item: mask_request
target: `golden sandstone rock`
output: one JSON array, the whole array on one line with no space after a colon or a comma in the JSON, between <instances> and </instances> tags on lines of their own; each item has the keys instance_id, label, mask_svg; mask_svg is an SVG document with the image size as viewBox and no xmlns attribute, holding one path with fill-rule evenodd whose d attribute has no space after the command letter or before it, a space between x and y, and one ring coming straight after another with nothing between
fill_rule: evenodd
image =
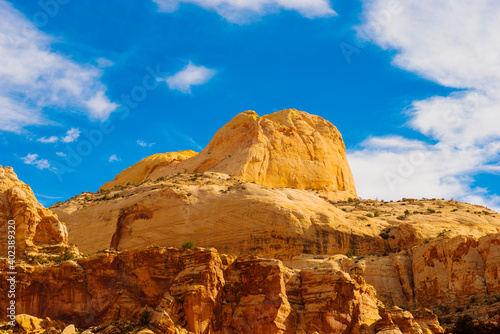
<instances>
[{"instance_id":1,"label":"golden sandstone rock","mask_svg":"<svg viewBox=\"0 0 500 334\"><path fill-rule=\"evenodd\" d=\"M211 141L201 153L187 158L191 152L168 153L147 158L118 175L115 180L102 186L102 190L108 190L117 185L124 185L130 182L136 184L148 179L152 180L179 172L187 173L211 171L225 173L249 182L254 182L271 187L287 187L299 189L313 189L329 191L336 194L337 199L357 198L353 177L345 155L345 146L340 133L335 126L320 117L292 109L286 109L273 114L260 117L252 110L239 114L217 132Z\"/></svg>"},{"instance_id":2,"label":"golden sandstone rock","mask_svg":"<svg viewBox=\"0 0 500 334\"><path fill-rule=\"evenodd\" d=\"M55 214L49 209L45 208L38 202L29 186L19 180L11 167L4 167L0 166L0 219L2 222L0 229L0 237L3 241L0 244L0 256L7 256L7 221L14 220L16 233L16 248L19 258L26 254L35 254L39 252L56 253L60 253L66 250L76 251L67 245L68 237L67 229L65 224L60 222Z\"/></svg>"}]
</instances>

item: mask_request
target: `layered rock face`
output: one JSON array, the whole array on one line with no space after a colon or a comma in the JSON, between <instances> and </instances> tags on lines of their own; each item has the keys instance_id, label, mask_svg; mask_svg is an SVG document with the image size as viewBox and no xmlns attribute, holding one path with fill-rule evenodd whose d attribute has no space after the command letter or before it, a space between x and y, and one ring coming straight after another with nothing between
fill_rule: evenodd
<instances>
[{"instance_id":1,"label":"layered rock face","mask_svg":"<svg viewBox=\"0 0 500 334\"><path fill-rule=\"evenodd\" d=\"M440 237L433 240L397 253L390 254L386 256L355 256L349 259L344 256L325 257L297 255L288 260L284 260L284 264L296 268L331 268L360 275L376 289L378 298L389 306L398 306L410 309L425 307L433 308L438 314L444 317L457 313L470 315L475 318L485 318L493 316L500 311L500 233L487 235L478 239L471 236L459 236L451 238Z\"/></svg>"},{"instance_id":2,"label":"layered rock face","mask_svg":"<svg viewBox=\"0 0 500 334\"><path fill-rule=\"evenodd\" d=\"M345 146L340 133L335 126L320 117L292 109L286 109L273 114L260 117L252 110L239 114L217 132L209 144L201 153L179 162L187 156L182 152L174 162L168 159L151 169L142 170L151 157L144 160L117 177L114 182L107 183L102 189L107 191L116 185L124 185L129 182L136 183L149 179L155 180L159 177L170 175L180 172L186 173L201 172L218 172L228 174L249 182L254 182L271 187L286 187L300 189L317 189L335 193L337 199L357 198L354 182L345 154ZM129 177L124 174L133 175Z\"/></svg>"},{"instance_id":3,"label":"layered rock face","mask_svg":"<svg viewBox=\"0 0 500 334\"><path fill-rule=\"evenodd\" d=\"M86 193L51 208L68 225L70 242L77 244L82 251L89 252L110 248L120 250L144 247L154 244L170 247L179 247L185 240L192 240L202 247L214 247L226 254L243 255L254 254L271 257L293 256L299 254L345 254L349 251L359 254L381 254L401 251L443 234L451 237L464 234L479 238L489 233L496 233L500 228L500 218L492 211L484 209L488 214L479 215L466 211L478 211L477 207L460 203L435 200L385 203L373 201L331 203L324 193L290 188L275 189L260 185L241 181L226 174L212 173L174 175L155 181L150 181L138 186L119 187L110 192L97 194ZM405 215L405 211L418 212L417 214Z\"/></svg>"},{"instance_id":4,"label":"layered rock face","mask_svg":"<svg viewBox=\"0 0 500 334\"><path fill-rule=\"evenodd\" d=\"M423 333L422 328L417 319L429 329L428 323L433 323L434 329L424 333L442 333L441 329L435 320L415 317L408 312L403 316L397 316L398 310L386 310L376 297L375 290L359 276L352 276L339 270L294 270L286 267L278 260L251 257L233 258L219 255L215 249L198 249L194 251L181 251L171 248L152 247L147 249L122 252L106 252L90 258L82 258L53 266L46 266L22 264L17 268L20 285L17 297L19 312L71 322L78 326L105 325L120 319L138 319L145 309L151 315L148 327L157 333L364 333L373 333L371 329L378 326L382 329L386 327L381 321L386 313L391 314L395 328L405 333ZM2 279L0 289L7 289ZM0 300L0 307L5 308L5 301ZM0 266L4 269L6 263L2 262Z\"/></svg>"},{"instance_id":5,"label":"layered rock face","mask_svg":"<svg viewBox=\"0 0 500 334\"><path fill-rule=\"evenodd\" d=\"M0 227L0 237L4 242L0 243L0 256L7 257L7 222L11 220L15 220L16 238L16 250L19 257L26 254L35 254L39 252L57 254L67 250L75 251L71 247L67 245L68 235L66 225L60 222L55 214L49 209L45 208L38 202L29 186L19 180L11 167L4 167L0 166L0 220L3 224Z\"/></svg>"}]
</instances>

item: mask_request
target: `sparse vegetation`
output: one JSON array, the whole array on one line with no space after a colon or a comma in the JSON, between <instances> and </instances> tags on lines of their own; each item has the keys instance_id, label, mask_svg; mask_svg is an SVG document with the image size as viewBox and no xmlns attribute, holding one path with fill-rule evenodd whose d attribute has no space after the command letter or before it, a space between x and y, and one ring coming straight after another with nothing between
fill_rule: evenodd
<instances>
[{"instance_id":1,"label":"sparse vegetation","mask_svg":"<svg viewBox=\"0 0 500 334\"><path fill-rule=\"evenodd\" d=\"M138 325L141 326L148 326L151 320L151 313L149 310L145 309L139 314L139 320Z\"/></svg>"},{"instance_id":2,"label":"sparse vegetation","mask_svg":"<svg viewBox=\"0 0 500 334\"><path fill-rule=\"evenodd\" d=\"M196 243L191 240L186 240L188 241L183 242L181 246L182 249L185 250L189 249L190 250L194 250L196 247Z\"/></svg>"},{"instance_id":3,"label":"sparse vegetation","mask_svg":"<svg viewBox=\"0 0 500 334\"><path fill-rule=\"evenodd\" d=\"M448 334L495 334L500 332L500 326L493 323L481 322L474 322L472 317L468 315L458 317L451 329L449 329L445 332Z\"/></svg>"},{"instance_id":4,"label":"sparse vegetation","mask_svg":"<svg viewBox=\"0 0 500 334\"><path fill-rule=\"evenodd\" d=\"M346 255L348 258L352 258L356 256L355 251L356 250L348 250L346 254Z\"/></svg>"},{"instance_id":5,"label":"sparse vegetation","mask_svg":"<svg viewBox=\"0 0 500 334\"><path fill-rule=\"evenodd\" d=\"M435 209L429 208L426 210L430 213L436 213L436 211L434 210Z\"/></svg>"}]
</instances>

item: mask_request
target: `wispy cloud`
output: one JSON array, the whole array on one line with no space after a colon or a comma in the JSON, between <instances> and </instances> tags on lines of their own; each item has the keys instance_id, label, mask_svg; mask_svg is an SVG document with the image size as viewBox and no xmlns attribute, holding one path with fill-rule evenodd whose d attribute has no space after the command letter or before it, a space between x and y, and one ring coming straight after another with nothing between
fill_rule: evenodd
<instances>
[{"instance_id":1,"label":"wispy cloud","mask_svg":"<svg viewBox=\"0 0 500 334\"><path fill-rule=\"evenodd\" d=\"M48 137L42 137L36 140L39 142L44 143L55 143L59 141L59 137L55 136L52 136Z\"/></svg>"},{"instance_id":2,"label":"wispy cloud","mask_svg":"<svg viewBox=\"0 0 500 334\"><path fill-rule=\"evenodd\" d=\"M138 140L137 143L139 146L144 147L150 147L156 144L157 143L148 143L144 141L140 140Z\"/></svg>"},{"instance_id":3,"label":"wispy cloud","mask_svg":"<svg viewBox=\"0 0 500 334\"><path fill-rule=\"evenodd\" d=\"M239 23L247 23L253 20L269 14L278 12L281 10L295 11L308 18L328 17L336 15L335 11L331 8L330 1L326 0L309 0L305 1L297 0L241 0L237 1L231 0L152 0L158 5L159 11L169 13L177 10L180 4L184 3L196 5L208 10L216 12L230 22Z\"/></svg>"},{"instance_id":4,"label":"wispy cloud","mask_svg":"<svg viewBox=\"0 0 500 334\"><path fill-rule=\"evenodd\" d=\"M91 120L106 120L117 107L105 94L107 88L100 80L102 73L100 69L91 65L79 64L70 58L51 50L52 38L39 30L7 1L0 0L0 67L0 115L3 119L0 123L0 131L20 132L25 126L49 124L47 116L42 115L45 109L60 109L69 110L73 108L83 111Z\"/></svg>"},{"instance_id":5,"label":"wispy cloud","mask_svg":"<svg viewBox=\"0 0 500 334\"><path fill-rule=\"evenodd\" d=\"M216 74L215 70L207 68L203 66L197 66L190 62L185 68L173 75L162 79L160 78L156 80L165 81L171 90L177 90L189 94L191 93L191 87L193 86L202 85L206 83Z\"/></svg>"},{"instance_id":6,"label":"wispy cloud","mask_svg":"<svg viewBox=\"0 0 500 334\"><path fill-rule=\"evenodd\" d=\"M38 154L31 154L31 153L26 156L21 158L25 164L32 165L41 170L45 169L49 169L51 166L48 160L46 159L37 159L39 158Z\"/></svg>"},{"instance_id":7,"label":"wispy cloud","mask_svg":"<svg viewBox=\"0 0 500 334\"><path fill-rule=\"evenodd\" d=\"M500 197L489 190L474 186L474 175L484 172L500 174L500 129L497 124L500 116L500 35L496 32L500 31L500 3L493 0L480 0L472 2L437 2L430 0L410 0L402 3L402 11L386 20L381 20L384 10L391 7L391 0L364 0L364 24L357 28L360 34L386 49L396 51L393 62L397 66L445 86L465 90L445 97L439 96L413 102L407 112L409 117L408 126L426 136L432 144L392 136L370 139L364 142L361 149L349 151L349 157L357 183L359 194L363 197L383 197L389 199L407 196L420 197L448 197L489 205L500 210Z\"/></svg>"},{"instance_id":8,"label":"wispy cloud","mask_svg":"<svg viewBox=\"0 0 500 334\"><path fill-rule=\"evenodd\" d=\"M105 68L110 67L114 65L114 62L105 58L99 58L97 59L96 60L97 66L100 68Z\"/></svg>"},{"instance_id":9,"label":"wispy cloud","mask_svg":"<svg viewBox=\"0 0 500 334\"><path fill-rule=\"evenodd\" d=\"M110 156L108 160L110 162L116 162L122 160L118 158L116 154L114 154Z\"/></svg>"}]
</instances>

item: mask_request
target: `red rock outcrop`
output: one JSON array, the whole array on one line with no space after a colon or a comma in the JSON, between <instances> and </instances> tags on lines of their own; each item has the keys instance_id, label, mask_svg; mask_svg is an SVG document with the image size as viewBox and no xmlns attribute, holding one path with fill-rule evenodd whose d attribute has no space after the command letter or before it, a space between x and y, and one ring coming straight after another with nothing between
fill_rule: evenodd
<instances>
[{"instance_id":1,"label":"red rock outcrop","mask_svg":"<svg viewBox=\"0 0 500 334\"><path fill-rule=\"evenodd\" d=\"M82 258L50 266L22 264L17 267L19 284L17 294L18 312L70 322L83 327L125 319L136 319L145 306L155 310L151 326L171 328L179 327L194 333L307 333L317 331L321 333L351 333L357 328L369 326L379 320L377 299L374 290L359 277L355 279L340 271L300 271L287 268L278 260L255 258L240 258L225 265L214 249L190 251L154 247L142 250L102 253L90 258ZM3 279L0 285L1 293L7 288ZM3 261L0 266L5 269L7 261ZM3 299L0 303L2 308L6 306Z\"/></svg>"}]
</instances>

